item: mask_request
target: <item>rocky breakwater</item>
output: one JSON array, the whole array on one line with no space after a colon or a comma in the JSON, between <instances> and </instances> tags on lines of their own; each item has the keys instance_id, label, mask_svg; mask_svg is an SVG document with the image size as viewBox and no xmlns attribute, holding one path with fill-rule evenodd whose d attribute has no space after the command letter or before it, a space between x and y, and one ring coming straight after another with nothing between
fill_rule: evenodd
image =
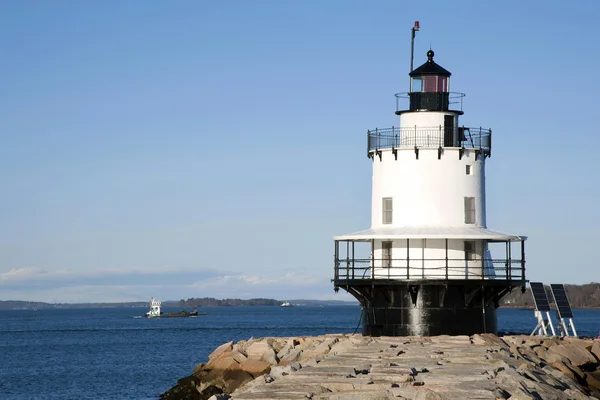
<instances>
[{"instance_id":1,"label":"rocky breakwater","mask_svg":"<svg viewBox=\"0 0 600 400\"><path fill-rule=\"evenodd\" d=\"M252 339L235 343L231 342L221 345L210 355L208 363L198 365L191 376L181 379L176 386L160 396L163 400L224 400L310 399L317 400L363 400L409 399L420 400L467 399L600 399L600 341L574 338L548 338L524 336L505 336L500 338L494 335L418 337L379 337L375 338L341 334L309 337Z\"/></svg>"}]
</instances>

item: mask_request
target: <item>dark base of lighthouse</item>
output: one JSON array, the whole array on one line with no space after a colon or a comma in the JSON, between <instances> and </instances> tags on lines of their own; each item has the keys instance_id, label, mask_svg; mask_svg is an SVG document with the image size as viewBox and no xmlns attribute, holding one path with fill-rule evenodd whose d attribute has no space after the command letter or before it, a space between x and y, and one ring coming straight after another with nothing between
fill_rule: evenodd
<instances>
[{"instance_id":1,"label":"dark base of lighthouse","mask_svg":"<svg viewBox=\"0 0 600 400\"><path fill-rule=\"evenodd\" d=\"M358 299L363 307L362 321L363 335L370 336L423 336L446 335L470 335L478 333L497 333L497 321L496 310L499 299L516 286L503 285L485 286L469 281L460 281L441 284L424 283L420 284L403 284L374 286L357 286L344 288Z\"/></svg>"}]
</instances>

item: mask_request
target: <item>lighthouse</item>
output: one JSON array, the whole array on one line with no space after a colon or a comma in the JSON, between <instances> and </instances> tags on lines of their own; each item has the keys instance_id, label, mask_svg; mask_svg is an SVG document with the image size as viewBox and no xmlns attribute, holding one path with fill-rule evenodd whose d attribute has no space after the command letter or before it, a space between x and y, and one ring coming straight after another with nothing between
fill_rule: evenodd
<instances>
[{"instance_id":1,"label":"lighthouse","mask_svg":"<svg viewBox=\"0 0 600 400\"><path fill-rule=\"evenodd\" d=\"M485 128L464 127L459 120L463 113L463 93L450 92L451 73L434 60L434 50L428 50L426 62L410 72L410 92L395 94L399 127L367 130L367 154L372 165L372 188L371 225L369 229L334 237L334 290L343 289L355 297L362 306L362 335L377 336L440 335L469 335L477 333L497 333L496 310L502 297L516 288L525 289L525 236L488 229L486 221L485 166L492 154L492 130Z\"/></svg>"}]
</instances>

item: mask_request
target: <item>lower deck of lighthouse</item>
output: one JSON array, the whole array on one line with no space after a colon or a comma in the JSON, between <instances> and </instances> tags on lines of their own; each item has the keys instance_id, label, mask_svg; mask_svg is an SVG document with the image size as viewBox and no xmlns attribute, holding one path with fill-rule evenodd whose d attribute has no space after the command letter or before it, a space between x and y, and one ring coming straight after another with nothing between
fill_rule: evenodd
<instances>
[{"instance_id":1,"label":"lower deck of lighthouse","mask_svg":"<svg viewBox=\"0 0 600 400\"><path fill-rule=\"evenodd\" d=\"M446 237L404 237L400 235L383 237L375 232L359 232L335 240L335 272L333 281L335 290L344 289L358 300L363 308L362 319L363 334L371 336L456 335L483 333L497 333L496 309L502 297L514 289L525 287L525 259L524 238L505 235L482 229L479 235L457 232ZM503 257L493 258L490 250L492 246L495 255L502 251Z\"/></svg>"}]
</instances>

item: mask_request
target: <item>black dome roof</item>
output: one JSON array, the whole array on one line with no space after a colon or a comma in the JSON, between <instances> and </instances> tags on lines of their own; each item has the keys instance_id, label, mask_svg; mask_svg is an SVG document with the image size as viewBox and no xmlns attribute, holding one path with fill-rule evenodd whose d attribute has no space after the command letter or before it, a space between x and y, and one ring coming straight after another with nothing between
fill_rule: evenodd
<instances>
[{"instance_id":1,"label":"black dome roof","mask_svg":"<svg viewBox=\"0 0 600 400\"><path fill-rule=\"evenodd\" d=\"M433 61L434 52L430 49L427 53L428 61L411 72L409 74L411 77L427 75L434 75L445 76L450 77L451 73Z\"/></svg>"}]
</instances>

